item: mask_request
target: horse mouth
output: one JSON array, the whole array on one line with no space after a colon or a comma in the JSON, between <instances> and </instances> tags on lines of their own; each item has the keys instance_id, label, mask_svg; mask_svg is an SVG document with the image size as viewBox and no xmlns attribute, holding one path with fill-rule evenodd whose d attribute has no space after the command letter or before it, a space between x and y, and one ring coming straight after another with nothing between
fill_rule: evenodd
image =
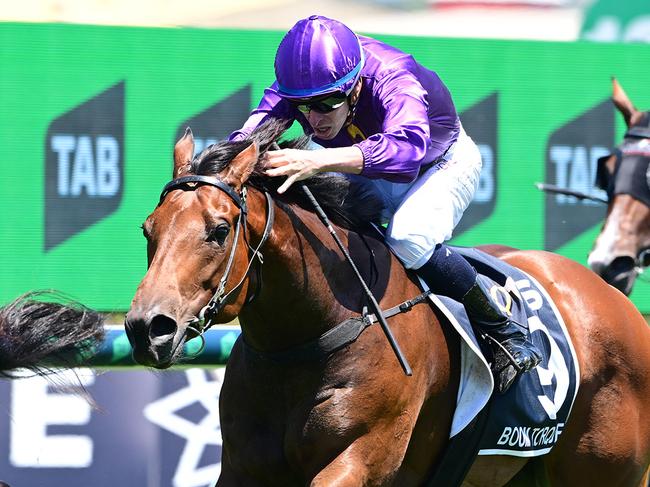
<instances>
[{"instance_id":1,"label":"horse mouth","mask_svg":"<svg viewBox=\"0 0 650 487\"><path fill-rule=\"evenodd\" d=\"M160 369L168 368L171 364L170 357L164 356L160 356L156 351L149 348L143 350L137 348L133 348L132 355L134 361L140 365Z\"/></svg>"},{"instance_id":2,"label":"horse mouth","mask_svg":"<svg viewBox=\"0 0 650 487\"><path fill-rule=\"evenodd\" d=\"M160 353L153 349L149 349L142 351L134 349L133 352L133 359L139 364L146 367L150 367L161 370L169 368L174 365L176 358L173 353Z\"/></svg>"},{"instance_id":3,"label":"horse mouth","mask_svg":"<svg viewBox=\"0 0 650 487\"><path fill-rule=\"evenodd\" d=\"M618 257L611 262L611 264L604 269L601 275L605 281L622 292L628 297L632 291L637 275L637 273L634 260L628 257Z\"/></svg>"},{"instance_id":4,"label":"horse mouth","mask_svg":"<svg viewBox=\"0 0 650 487\"><path fill-rule=\"evenodd\" d=\"M153 363L152 367L159 370L164 370L169 368L175 363L171 361L167 361L169 362L165 362L154 364Z\"/></svg>"},{"instance_id":5,"label":"horse mouth","mask_svg":"<svg viewBox=\"0 0 650 487\"><path fill-rule=\"evenodd\" d=\"M153 320L152 325L144 333L135 331L133 324L135 320L127 321L125 328L131 347L133 361L140 365L157 369L166 369L171 367L181 360L185 354L184 346L186 342L200 335L200 330L191 325L196 319L189 320L185 326L178 327L169 320L158 316Z\"/></svg>"},{"instance_id":6,"label":"horse mouth","mask_svg":"<svg viewBox=\"0 0 650 487\"><path fill-rule=\"evenodd\" d=\"M166 369L173 366L183 352L183 346L184 340L178 340L170 339L163 342L159 341L150 341L144 345L139 345L136 343L132 350L133 359L139 364L146 367L152 367L158 369Z\"/></svg>"},{"instance_id":7,"label":"horse mouth","mask_svg":"<svg viewBox=\"0 0 650 487\"><path fill-rule=\"evenodd\" d=\"M636 278L636 271L631 271L626 273L620 274L611 279L612 280L606 279L610 284L622 292L627 296L631 294Z\"/></svg>"}]
</instances>

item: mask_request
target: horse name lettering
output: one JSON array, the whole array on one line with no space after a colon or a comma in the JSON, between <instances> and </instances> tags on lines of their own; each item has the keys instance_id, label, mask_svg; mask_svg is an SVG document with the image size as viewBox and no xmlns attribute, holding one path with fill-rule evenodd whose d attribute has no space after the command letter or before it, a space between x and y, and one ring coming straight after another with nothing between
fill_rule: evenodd
<instances>
[{"instance_id":1,"label":"horse name lettering","mask_svg":"<svg viewBox=\"0 0 650 487\"><path fill-rule=\"evenodd\" d=\"M528 447L531 445L530 434L531 428L529 427L517 426L519 427L505 427L496 445L503 445L524 447Z\"/></svg>"},{"instance_id":2,"label":"horse name lettering","mask_svg":"<svg viewBox=\"0 0 650 487\"><path fill-rule=\"evenodd\" d=\"M552 445L556 443L562 431L564 423L558 423L556 426L552 427L534 428L532 435L532 446L545 446Z\"/></svg>"},{"instance_id":3,"label":"horse name lettering","mask_svg":"<svg viewBox=\"0 0 650 487\"><path fill-rule=\"evenodd\" d=\"M550 446L556 443L564 427L564 423L560 423L551 427L536 427L534 428L521 426L509 427L505 427L496 445L516 447L522 448L529 447Z\"/></svg>"}]
</instances>

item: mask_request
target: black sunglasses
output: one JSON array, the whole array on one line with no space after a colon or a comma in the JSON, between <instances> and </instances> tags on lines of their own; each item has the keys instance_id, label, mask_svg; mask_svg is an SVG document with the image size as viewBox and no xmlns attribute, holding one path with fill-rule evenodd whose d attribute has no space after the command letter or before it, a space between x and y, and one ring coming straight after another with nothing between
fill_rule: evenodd
<instances>
[{"instance_id":1,"label":"black sunglasses","mask_svg":"<svg viewBox=\"0 0 650 487\"><path fill-rule=\"evenodd\" d=\"M343 105L347 99L347 95L343 93L338 93L333 95L329 95L324 98L307 100L296 100L292 102L301 113L306 114L313 110L320 113L329 113L337 109Z\"/></svg>"}]
</instances>

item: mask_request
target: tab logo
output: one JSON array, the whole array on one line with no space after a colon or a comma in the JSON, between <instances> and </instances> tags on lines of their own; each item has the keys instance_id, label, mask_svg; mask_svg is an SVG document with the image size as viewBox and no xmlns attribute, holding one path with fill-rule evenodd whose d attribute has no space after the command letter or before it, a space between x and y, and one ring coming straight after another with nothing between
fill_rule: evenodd
<instances>
[{"instance_id":1,"label":"tab logo","mask_svg":"<svg viewBox=\"0 0 650 487\"><path fill-rule=\"evenodd\" d=\"M595 187L595 180L598 158L609 154L614 143L615 131L615 112L611 102L606 100L558 129L549 138L546 151L546 171L545 179L547 183L597 196L606 197L603 191ZM593 226L603 221L606 210L605 205L589 200L579 200L572 196L547 193L545 197L545 248L553 252Z\"/></svg>"},{"instance_id":2,"label":"tab logo","mask_svg":"<svg viewBox=\"0 0 650 487\"><path fill-rule=\"evenodd\" d=\"M118 207L122 198L124 163L123 159L124 127L124 101L125 83L121 82L57 118L49 126L45 142L45 232L44 241L46 252L114 212Z\"/></svg>"},{"instance_id":3,"label":"tab logo","mask_svg":"<svg viewBox=\"0 0 650 487\"><path fill-rule=\"evenodd\" d=\"M498 185L497 184L497 170L498 156L497 149L498 115L497 111L498 103L498 93L493 93L463 112L460 116L463 126L468 135L475 141L481 153L482 159L482 167L479 186L472 202L467 209L454 231L454 235L457 236L490 217L494 210Z\"/></svg>"},{"instance_id":4,"label":"tab logo","mask_svg":"<svg viewBox=\"0 0 650 487\"><path fill-rule=\"evenodd\" d=\"M195 146L195 154L199 153L208 146L225 139L233 132L241 128L249 116L251 103L251 84L246 86L224 99L180 124L176 132L174 143L182 137L187 126L191 127L194 136Z\"/></svg>"}]
</instances>

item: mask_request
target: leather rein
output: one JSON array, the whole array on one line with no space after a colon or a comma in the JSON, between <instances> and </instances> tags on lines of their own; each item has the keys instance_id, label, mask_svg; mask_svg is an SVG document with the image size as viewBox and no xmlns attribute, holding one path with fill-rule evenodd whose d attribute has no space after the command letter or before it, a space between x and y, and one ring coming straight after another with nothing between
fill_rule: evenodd
<instances>
[{"instance_id":1,"label":"leather rein","mask_svg":"<svg viewBox=\"0 0 650 487\"><path fill-rule=\"evenodd\" d=\"M239 193L230 185L215 177L199 175L190 175L177 178L166 184L161 192L158 206L162 203L166 195L173 190L179 189L192 191L203 185L208 185L216 188L227 194L240 210L236 223L233 241L225 270L211 299L201 310L198 316L188 323L188 328L192 328L200 335L213 326L215 317L224 307L229 296L239 288L247 277L256 259L259 263L258 270L258 288L254 294L247 299L247 304L258 294L261 281L259 277L260 267L263 262L263 256L260 250L269 237L274 221L274 209L273 200L268 192L264 192L267 205L267 217L264 230L259 243L254 249L245 237L246 242L250 252L246 270L239 282L226 293L226 287L231 271L237 248L237 244L242 226L246 232L247 215L248 211L246 199L247 195L247 189L244 185Z\"/></svg>"}]
</instances>

